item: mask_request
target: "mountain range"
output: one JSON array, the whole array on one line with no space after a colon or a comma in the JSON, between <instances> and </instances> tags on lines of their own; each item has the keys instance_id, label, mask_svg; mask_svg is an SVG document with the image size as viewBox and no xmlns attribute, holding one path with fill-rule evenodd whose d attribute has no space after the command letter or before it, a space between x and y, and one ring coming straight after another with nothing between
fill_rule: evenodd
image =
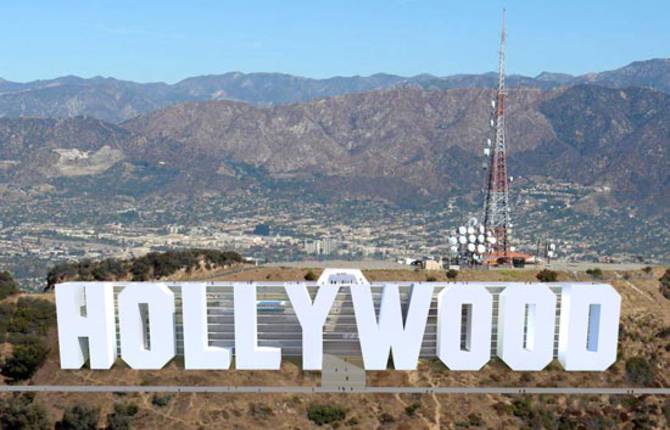
<instances>
[{"instance_id":1,"label":"mountain range","mask_svg":"<svg viewBox=\"0 0 670 430\"><path fill-rule=\"evenodd\" d=\"M138 83L110 78L96 77L88 79L72 76L21 83L12 82L0 79L0 117L11 118L23 117L64 118L87 115L112 123L119 123L145 113L155 111L181 102L231 100L263 106L302 103L321 98L406 86L432 90L443 90L463 88L493 88L497 83L496 73L454 75L440 78L428 74L406 77L382 73L369 76L335 77L324 79L312 79L277 73L248 73L231 72L226 74L191 77L174 84L158 83ZM615 70L578 76L545 72L533 77L510 75L507 80L508 86L549 90L581 84L591 84L613 88L642 87L670 93L670 59L653 59L633 63Z\"/></svg>"},{"instance_id":2,"label":"mountain range","mask_svg":"<svg viewBox=\"0 0 670 430\"><path fill-rule=\"evenodd\" d=\"M101 197L128 195L138 198L198 192L219 192L256 185L276 189L290 188L325 197L356 197L382 199L401 205L458 196L475 196L482 188L482 152L486 139L491 136L490 120L492 89L462 88L439 91L404 86L325 98L305 103L263 107L229 100L181 103L116 124L89 117L61 118L0 118L0 191L47 189ZM549 178L585 186L597 186L609 190L608 206L638 206L642 213L663 214L670 212L670 94L643 88L616 89L581 84L548 90L525 87L509 90L508 125L511 171L519 179L538 184Z\"/></svg>"}]
</instances>

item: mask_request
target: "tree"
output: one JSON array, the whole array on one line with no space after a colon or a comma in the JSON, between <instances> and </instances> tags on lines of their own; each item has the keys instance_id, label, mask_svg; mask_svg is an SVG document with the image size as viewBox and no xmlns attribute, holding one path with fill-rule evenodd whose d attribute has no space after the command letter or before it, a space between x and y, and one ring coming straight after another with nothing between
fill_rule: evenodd
<instances>
[{"instance_id":1,"label":"tree","mask_svg":"<svg viewBox=\"0 0 670 430\"><path fill-rule=\"evenodd\" d=\"M75 405L74 407L68 408L65 411L62 419L55 426L56 430L96 430L100 414L98 408L85 406Z\"/></svg>"},{"instance_id":2,"label":"tree","mask_svg":"<svg viewBox=\"0 0 670 430\"><path fill-rule=\"evenodd\" d=\"M663 275L659 280L660 284L660 291L663 296L667 299L670 300L670 269L666 269L665 273Z\"/></svg>"},{"instance_id":3,"label":"tree","mask_svg":"<svg viewBox=\"0 0 670 430\"><path fill-rule=\"evenodd\" d=\"M34 337L24 343L15 345L12 354L5 362L1 370L1 374L14 381L19 381L31 378L36 371L40 368L46 359L48 352L48 347L42 338Z\"/></svg>"},{"instance_id":4,"label":"tree","mask_svg":"<svg viewBox=\"0 0 670 430\"><path fill-rule=\"evenodd\" d=\"M456 279L458 276L458 271L454 269L448 269L446 273L446 277L449 279Z\"/></svg>"},{"instance_id":5,"label":"tree","mask_svg":"<svg viewBox=\"0 0 670 430\"><path fill-rule=\"evenodd\" d=\"M543 270L537 273L536 278L541 282L556 282L557 280L557 273L554 271L546 269L543 269Z\"/></svg>"},{"instance_id":6,"label":"tree","mask_svg":"<svg viewBox=\"0 0 670 430\"><path fill-rule=\"evenodd\" d=\"M129 430L131 426L132 417L137 414L138 410L137 406L133 404L115 404L114 407L113 412L107 415L107 425L106 430Z\"/></svg>"},{"instance_id":7,"label":"tree","mask_svg":"<svg viewBox=\"0 0 670 430\"><path fill-rule=\"evenodd\" d=\"M32 396L23 395L0 400L0 429L25 430L48 430L50 426L45 409L41 405L34 403Z\"/></svg>"},{"instance_id":8,"label":"tree","mask_svg":"<svg viewBox=\"0 0 670 430\"><path fill-rule=\"evenodd\" d=\"M342 407L335 405L319 405L315 404L310 406L309 406L307 415L309 420L320 426L325 424L329 424L343 420L346 416L346 412Z\"/></svg>"},{"instance_id":9,"label":"tree","mask_svg":"<svg viewBox=\"0 0 670 430\"><path fill-rule=\"evenodd\" d=\"M593 268L591 269L587 269L586 272L589 275L594 278L598 279L602 279L603 277L603 273L601 269L599 268Z\"/></svg>"},{"instance_id":10,"label":"tree","mask_svg":"<svg viewBox=\"0 0 670 430\"><path fill-rule=\"evenodd\" d=\"M304 277L305 280L308 281L316 281L318 278L316 274L311 270L309 270Z\"/></svg>"},{"instance_id":11,"label":"tree","mask_svg":"<svg viewBox=\"0 0 670 430\"><path fill-rule=\"evenodd\" d=\"M6 271L2 271L4 272L0 272L0 300L4 300L3 299L18 292L18 286L10 273Z\"/></svg>"},{"instance_id":12,"label":"tree","mask_svg":"<svg viewBox=\"0 0 670 430\"><path fill-rule=\"evenodd\" d=\"M652 365L643 357L632 357L625 361L625 370L627 379L634 384L644 386L649 386L655 381L655 373Z\"/></svg>"}]
</instances>

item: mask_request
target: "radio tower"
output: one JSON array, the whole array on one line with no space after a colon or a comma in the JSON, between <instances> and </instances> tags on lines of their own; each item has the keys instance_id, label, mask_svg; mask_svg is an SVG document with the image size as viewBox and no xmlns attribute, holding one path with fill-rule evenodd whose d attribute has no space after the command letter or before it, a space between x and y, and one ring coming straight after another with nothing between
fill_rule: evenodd
<instances>
[{"instance_id":1,"label":"radio tower","mask_svg":"<svg viewBox=\"0 0 670 430\"><path fill-rule=\"evenodd\" d=\"M505 10L503 9L501 40L499 55L499 76L496 99L494 103L494 116L492 124L495 128L495 139L490 155L486 191L484 215L484 226L486 231L490 231L496 240L491 247L490 260L502 262L506 264L511 262L508 230L510 226L509 187L506 154L504 105L505 97L505 80L504 67L506 34L505 29Z\"/></svg>"}]
</instances>

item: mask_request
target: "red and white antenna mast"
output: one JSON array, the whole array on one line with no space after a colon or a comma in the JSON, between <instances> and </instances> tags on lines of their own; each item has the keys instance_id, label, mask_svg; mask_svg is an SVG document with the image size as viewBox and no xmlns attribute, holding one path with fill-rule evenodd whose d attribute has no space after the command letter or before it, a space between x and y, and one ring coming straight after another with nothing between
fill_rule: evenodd
<instances>
[{"instance_id":1,"label":"red and white antenna mast","mask_svg":"<svg viewBox=\"0 0 670 430\"><path fill-rule=\"evenodd\" d=\"M505 263L511 263L508 230L510 226L509 187L509 179L507 169L507 163L505 133L505 72L504 74L506 33L505 24L505 11L503 8L501 41L499 55L499 72L497 92L494 104L494 115L491 123L495 129L495 136L493 147L489 152L489 161L484 214L484 226L486 230L491 232L496 241L491 246L491 252L490 259Z\"/></svg>"}]
</instances>

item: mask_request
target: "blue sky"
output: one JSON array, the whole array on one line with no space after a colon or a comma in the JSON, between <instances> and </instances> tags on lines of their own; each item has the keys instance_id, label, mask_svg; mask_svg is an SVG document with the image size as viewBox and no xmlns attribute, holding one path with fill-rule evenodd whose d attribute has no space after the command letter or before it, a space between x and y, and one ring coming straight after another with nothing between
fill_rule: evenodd
<instances>
[{"instance_id":1,"label":"blue sky","mask_svg":"<svg viewBox=\"0 0 670 430\"><path fill-rule=\"evenodd\" d=\"M505 6L508 12L508 72L533 75L545 70L578 74L615 68L636 60L670 56L670 3L666 0L561 0L557 1L485 0L456 1L408 0L215 1L127 0L108 1L4 0L0 6L0 76L8 80L23 81L73 74L86 77L101 75L146 82L157 81L175 82L189 76L237 71L250 72L282 72L318 78L339 75L366 75L378 72L412 75L422 73L441 75L490 71L495 68L501 9Z\"/></svg>"}]
</instances>

